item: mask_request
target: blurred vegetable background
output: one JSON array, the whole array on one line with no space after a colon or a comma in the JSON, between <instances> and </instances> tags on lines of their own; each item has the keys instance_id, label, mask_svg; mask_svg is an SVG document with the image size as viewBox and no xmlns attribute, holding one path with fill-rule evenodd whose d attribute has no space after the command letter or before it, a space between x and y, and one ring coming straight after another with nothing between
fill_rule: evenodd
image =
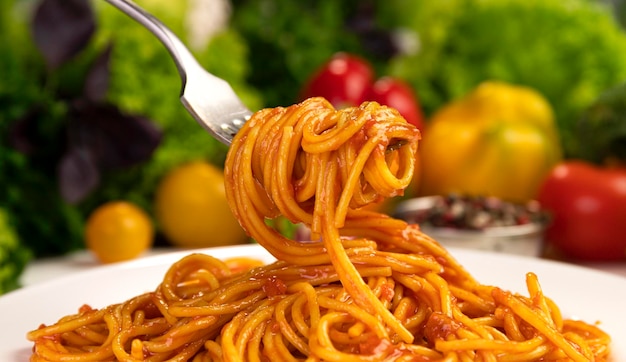
<instances>
[{"instance_id":1,"label":"blurred vegetable background","mask_svg":"<svg viewBox=\"0 0 626 362\"><path fill-rule=\"evenodd\" d=\"M446 104L464 96L484 81L495 80L525 86L543 96L552 107L560 152L565 159L580 158L597 163L611 155L613 159L624 160L623 133L624 121L610 112L588 110L602 94L626 82L626 37L620 23L625 9L622 1L576 0L545 1L541 0L343 0L192 0L180 1L144 0L137 1L180 35L208 70L228 81L251 109L296 103L306 83L335 53L344 52L367 60L374 74L394 77L411 86L425 122L428 137L428 119ZM85 220L98 207L115 199L134 203L152 217L156 230L155 245L170 243L162 233L154 212L155 189L161 180L181 164L201 160L221 168L227 148L212 139L187 113L178 100L179 77L167 52L149 32L102 0L0 0L0 208L6 211L6 221L0 224L0 235L14 235L15 242L0 244L0 270L16 270L7 275L13 286L29 254L35 257L61 254L84 247ZM613 92L613 100L599 103L618 104L623 92ZM21 257L3 257L14 250Z\"/></svg>"}]
</instances>

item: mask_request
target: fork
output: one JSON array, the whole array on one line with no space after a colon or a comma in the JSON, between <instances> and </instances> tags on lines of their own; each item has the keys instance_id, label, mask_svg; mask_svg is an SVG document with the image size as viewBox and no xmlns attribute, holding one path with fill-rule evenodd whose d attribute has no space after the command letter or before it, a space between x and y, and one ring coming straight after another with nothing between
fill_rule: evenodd
<instances>
[{"instance_id":1,"label":"fork","mask_svg":"<svg viewBox=\"0 0 626 362\"><path fill-rule=\"evenodd\" d=\"M170 53L177 67L182 83L180 99L187 111L215 138L226 145L230 145L235 135L252 114L245 106L229 84L224 80L206 71L198 62L191 52L177 36L159 20L130 0L105 0L145 27L156 36Z\"/></svg>"}]
</instances>

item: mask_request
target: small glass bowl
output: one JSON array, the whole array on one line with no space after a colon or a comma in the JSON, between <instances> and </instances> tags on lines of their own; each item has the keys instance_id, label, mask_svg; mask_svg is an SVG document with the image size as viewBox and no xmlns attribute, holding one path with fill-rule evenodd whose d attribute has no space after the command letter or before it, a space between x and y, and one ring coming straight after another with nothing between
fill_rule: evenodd
<instances>
[{"instance_id":1,"label":"small glass bowl","mask_svg":"<svg viewBox=\"0 0 626 362\"><path fill-rule=\"evenodd\" d=\"M545 223L536 221L518 225L486 227L480 230L470 229L463 229L448 227L436 227L423 223L418 222L417 218L433 207L442 197L437 195L410 199L399 203L393 215L410 223L419 223L422 231L445 247L465 248L537 257L542 255L544 244L544 235Z\"/></svg>"}]
</instances>

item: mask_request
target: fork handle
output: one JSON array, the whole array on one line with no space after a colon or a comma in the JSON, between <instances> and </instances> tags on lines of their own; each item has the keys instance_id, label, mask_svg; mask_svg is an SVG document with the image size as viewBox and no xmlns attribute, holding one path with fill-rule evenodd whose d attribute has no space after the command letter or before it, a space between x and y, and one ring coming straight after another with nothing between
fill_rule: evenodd
<instances>
[{"instance_id":1,"label":"fork handle","mask_svg":"<svg viewBox=\"0 0 626 362\"><path fill-rule=\"evenodd\" d=\"M144 26L156 36L170 53L181 77L183 88L187 82L187 72L184 70L190 67L198 67L199 65L197 61L180 39L166 26L162 22L130 0L104 0L117 8L130 17Z\"/></svg>"}]
</instances>

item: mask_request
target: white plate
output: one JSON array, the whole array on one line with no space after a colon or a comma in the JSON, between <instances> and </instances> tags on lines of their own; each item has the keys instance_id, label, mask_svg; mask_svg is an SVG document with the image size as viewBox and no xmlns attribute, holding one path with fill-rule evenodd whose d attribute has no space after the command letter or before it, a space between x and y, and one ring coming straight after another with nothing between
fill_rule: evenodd
<instances>
[{"instance_id":1,"label":"white plate","mask_svg":"<svg viewBox=\"0 0 626 362\"><path fill-rule=\"evenodd\" d=\"M152 290L157 286L169 266L190 251L164 254L145 258L134 261L101 267L18 290L0 298L0 362L28 362L32 345L25 337L25 333L43 323L50 324L55 322L62 316L75 313L85 303L95 307L103 307L109 304L121 302L140 293ZM526 272L532 271L537 274L545 294L553 299L560 307L564 316L581 319L591 323L600 321L602 328L612 336L612 361L626 361L626 311L623 306L626 299L626 278L576 266L533 258L460 249L450 249L454 256L483 284L495 285L526 294L524 278ZM197 250L222 259L237 256L252 256L268 262L274 259L263 249L255 245L239 246Z\"/></svg>"}]
</instances>

